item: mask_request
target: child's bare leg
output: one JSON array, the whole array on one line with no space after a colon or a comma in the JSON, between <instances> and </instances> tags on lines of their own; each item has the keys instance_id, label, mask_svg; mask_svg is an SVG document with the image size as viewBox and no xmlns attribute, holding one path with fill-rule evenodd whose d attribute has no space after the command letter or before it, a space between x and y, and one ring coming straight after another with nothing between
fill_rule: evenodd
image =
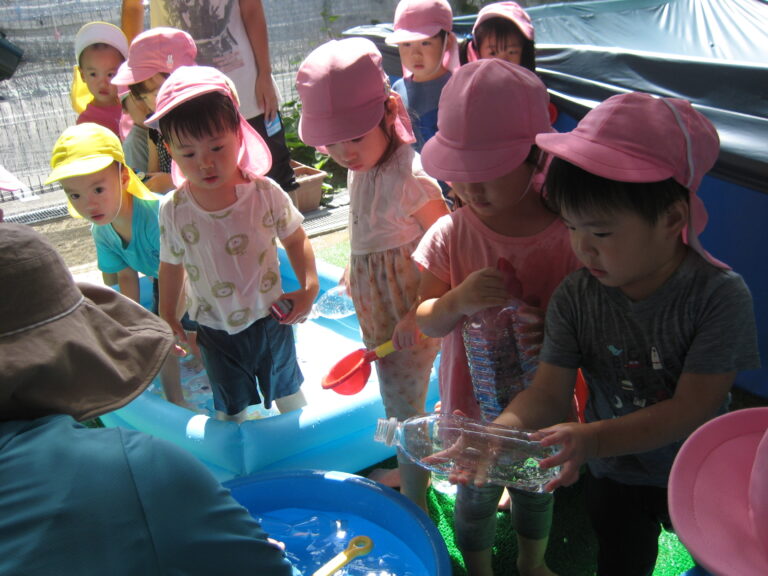
<instances>
[{"instance_id":1,"label":"child's bare leg","mask_svg":"<svg viewBox=\"0 0 768 576\"><path fill-rule=\"evenodd\" d=\"M275 403L278 409L281 414L293 411L298 410L307 405L307 402L302 390L300 389L295 393L275 400Z\"/></svg>"},{"instance_id":2,"label":"child's bare leg","mask_svg":"<svg viewBox=\"0 0 768 576\"><path fill-rule=\"evenodd\" d=\"M548 537L541 539L528 539L523 537L518 534L517 538L518 546L517 568L521 576L557 576L548 567L545 560L545 555L548 543Z\"/></svg>"},{"instance_id":3,"label":"child's bare leg","mask_svg":"<svg viewBox=\"0 0 768 576\"><path fill-rule=\"evenodd\" d=\"M180 377L180 370L178 357L171 353L166 358L160 373L160 380L165 396L168 401L185 408L189 408L184 398L181 386Z\"/></svg>"},{"instance_id":4,"label":"child's bare leg","mask_svg":"<svg viewBox=\"0 0 768 576\"><path fill-rule=\"evenodd\" d=\"M426 497L426 493L431 473L409 460L406 456L398 454L398 461L400 481L400 492L416 504L423 510L428 513Z\"/></svg>"},{"instance_id":5,"label":"child's bare leg","mask_svg":"<svg viewBox=\"0 0 768 576\"><path fill-rule=\"evenodd\" d=\"M240 424L244 422L247 418L247 408L233 415L230 415L222 411L216 410L216 418L221 421L227 421L234 422Z\"/></svg>"},{"instance_id":6,"label":"child's bare leg","mask_svg":"<svg viewBox=\"0 0 768 576\"><path fill-rule=\"evenodd\" d=\"M462 555L464 560L467 573L468 576L493 576L492 563L492 550L491 548L478 551L462 551Z\"/></svg>"}]
</instances>

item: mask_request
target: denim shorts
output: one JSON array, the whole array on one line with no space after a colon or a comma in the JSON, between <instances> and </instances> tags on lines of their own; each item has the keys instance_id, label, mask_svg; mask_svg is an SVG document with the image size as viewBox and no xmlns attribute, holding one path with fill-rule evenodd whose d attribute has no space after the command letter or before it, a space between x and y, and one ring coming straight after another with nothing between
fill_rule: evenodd
<instances>
[{"instance_id":1,"label":"denim shorts","mask_svg":"<svg viewBox=\"0 0 768 576\"><path fill-rule=\"evenodd\" d=\"M239 413L250 405L259 404L263 401L266 408L270 408L273 400L294 394L299 391L303 378L297 359L292 327L278 322L269 315L256 321L243 331L233 334L198 324L197 340L208 376L212 386L215 409L230 415Z\"/></svg>"},{"instance_id":2,"label":"denim shorts","mask_svg":"<svg viewBox=\"0 0 768 576\"><path fill-rule=\"evenodd\" d=\"M493 485L486 485L479 487L472 485L458 485L455 509L455 528L457 545L461 550L472 551L481 551L492 547L495 540L497 506L504 487ZM509 488L511 503L511 523L517 534L528 539L537 540L547 537L551 528L554 500L552 493L533 493Z\"/></svg>"}]
</instances>

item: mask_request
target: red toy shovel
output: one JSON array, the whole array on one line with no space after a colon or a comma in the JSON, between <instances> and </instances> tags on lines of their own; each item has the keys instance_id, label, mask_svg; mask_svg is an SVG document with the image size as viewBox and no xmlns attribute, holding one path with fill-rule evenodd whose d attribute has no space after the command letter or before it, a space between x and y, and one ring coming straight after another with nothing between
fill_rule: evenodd
<instances>
[{"instance_id":1,"label":"red toy shovel","mask_svg":"<svg viewBox=\"0 0 768 576\"><path fill-rule=\"evenodd\" d=\"M331 389L342 395L354 395L363 389L371 373L371 363L376 360L394 352L394 346L392 340L390 340L371 350L365 349L359 349L347 355L334 365L328 374L321 379L322 389Z\"/></svg>"}]
</instances>

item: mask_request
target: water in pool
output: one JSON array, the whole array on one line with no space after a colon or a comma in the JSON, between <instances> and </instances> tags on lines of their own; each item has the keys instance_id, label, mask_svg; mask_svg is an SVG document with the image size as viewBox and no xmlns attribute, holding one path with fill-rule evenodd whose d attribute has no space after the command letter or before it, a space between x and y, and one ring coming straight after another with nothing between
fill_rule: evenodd
<instances>
[{"instance_id":1,"label":"water in pool","mask_svg":"<svg viewBox=\"0 0 768 576\"><path fill-rule=\"evenodd\" d=\"M303 574L310 575L347 547L351 538L362 535L370 537L373 542L373 548L369 554L357 557L338 572L338 576L422 576L428 572L423 563L408 545L383 527L353 514L336 513L299 508L285 508L266 512L257 518L270 537L285 544L287 556Z\"/></svg>"}]
</instances>

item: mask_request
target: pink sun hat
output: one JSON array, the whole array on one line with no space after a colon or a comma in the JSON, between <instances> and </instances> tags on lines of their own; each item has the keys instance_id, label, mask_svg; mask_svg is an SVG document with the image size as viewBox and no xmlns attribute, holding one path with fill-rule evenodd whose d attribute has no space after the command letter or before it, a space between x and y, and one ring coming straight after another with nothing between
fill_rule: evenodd
<instances>
[{"instance_id":1,"label":"pink sun hat","mask_svg":"<svg viewBox=\"0 0 768 576\"><path fill-rule=\"evenodd\" d=\"M534 42L535 30L531 19L527 12L517 3L512 1L505 2L499 2L487 5L480 10L472 29L472 35L474 36L478 26L484 22L492 18L502 18L510 21L516 25L525 38ZM473 46L473 42L469 42L467 46L467 57L469 61L474 61L479 60L479 55Z\"/></svg>"},{"instance_id":2,"label":"pink sun hat","mask_svg":"<svg viewBox=\"0 0 768 576\"><path fill-rule=\"evenodd\" d=\"M460 65L458 43L452 31L453 23L453 16L450 4L445 0L401 0L397 6L393 26L394 32L386 37L385 42L390 45L423 40L433 37L443 30L448 32L443 47L442 66L453 73ZM403 67L403 76L408 77L413 73ZM445 50L451 38L451 49Z\"/></svg>"},{"instance_id":3,"label":"pink sun hat","mask_svg":"<svg viewBox=\"0 0 768 576\"><path fill-rule=\"evenodd\" d=\"M397 102L398 110L395 122L395 130L402 141L408 143L415 142L407 112L397 94L391 91L387 76L382 67L380 53L373 42L364 38L353 37L340 40L331 40L313 50L301 64L297 73L296 86L303 107L298 128L300 138L306 144L317 148L362 137L376 127L384 116L386 100L393 96Z\"/></svg>"},{"instance_id":4,"label":"pink sun hat","mask_svg":"<svg viewBox=\"0 0 768 576\"><path fill-rule=\"evenodd\" d=\"M668 491L670 516L677 535L699 564L715 575L763 576L768 574L768 406L734 411L711 420L699 428L685 441L674 462L671 472Z\"/></svg>"},{"instance_id":5,"label":"pink sun hat","mask_svg":"<svg viewBox=\"0 0 768 576\"><path fill-rule=\"evenodd\" d=\"M424 168L432 177L449 182L484 182L503 176L521 165L529 154L537 134L551 131L548 108L549 97L545 86L536 75L523 67L498 59L486 59L464 65L452 76L443 89L438 106L438 132L424 145L421 155Z\"/></svg>"},{"instance_id":6,"label":"pink sun hat","mask_svg":"<svg viewBox=\"0 0 768 576\"><path fill-rule=\"evenodd\" d=\"M216 92L229 96L238 111L240 132L242 137L238 159L238 167L244 172L252 177L259 177L265 175L271 167L272 159L269 149L259 134L247 121L239 111L239 103L237 93L231 80L215 68L203 66L182 66L174 71L163 84L156 97L156 112L145 120L145 126L159 130L159 121L172 110L192 99L208 93ZM172 177L175 186L180 186L187 180L174 161L172 167Z\"/></svg>"},{"instance_id":7,"label":"pink sun hat","mask_svg":"<svg viewBox=\"0 0 768 576\"><path fill-rule=\"evenodd\" d=\"M136 36L130 45L126 61L122 63L116 74L111 80L111 84L127 86L143 82L158 73L171 73L180 66L194 66L197 53L197 48L191 35L184 31L175 28L163 27L157 27L148 30Z\"/></svg>"},{"instance_id":8,"label":"pink sun hat","mask_svg":"<svg viewBox=\"0 0 768 576\"><path fill-rule=\"evenodd\" d=\"M600 177L623 182L657 182L672 178L690 191L689 223L683 233L683 241L715 266L729 270L729 266L712 257L701 245L698 236L706 226L707 212L701 199L695 194L704 176L714 166L719 154L719 136L713 124L686 100L656 97L650 94L634 92L612 96L587 113L574 130L568 133L539 135L535 142L545 151Z\"/></svg>"}]
</instances>

